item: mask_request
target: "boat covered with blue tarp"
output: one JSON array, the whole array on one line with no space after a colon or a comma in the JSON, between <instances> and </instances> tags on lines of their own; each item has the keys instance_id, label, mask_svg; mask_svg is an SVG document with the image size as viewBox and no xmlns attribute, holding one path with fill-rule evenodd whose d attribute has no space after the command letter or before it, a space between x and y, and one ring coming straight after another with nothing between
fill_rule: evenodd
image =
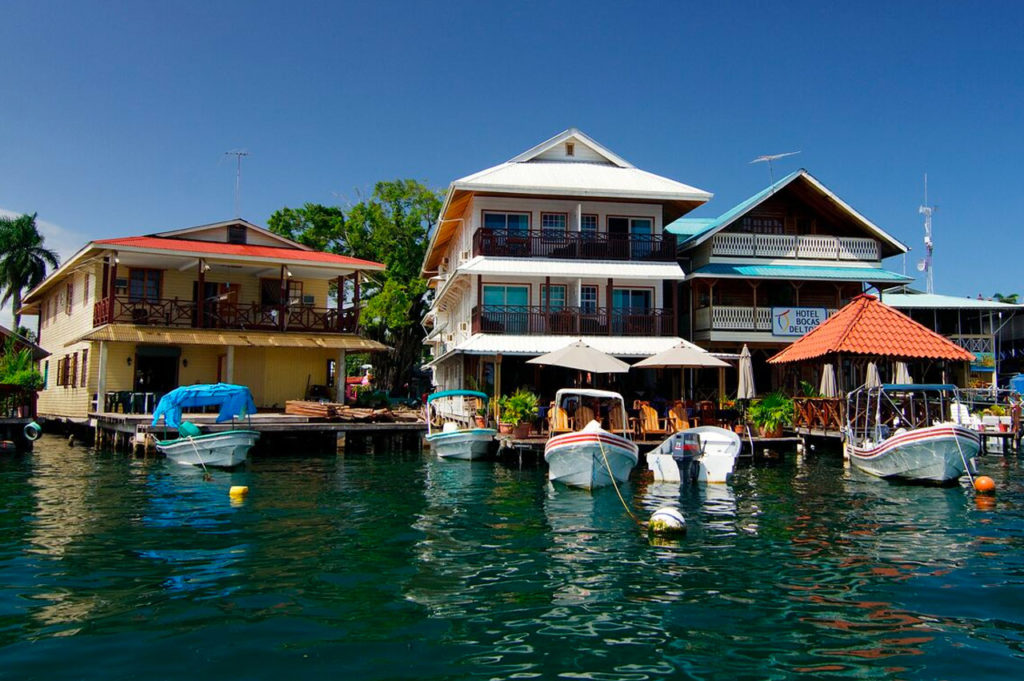
<instances>
[{"instance_id":1,"label":"boat covered with blue tarp","mask_svg":"<svg viewBox=\"0 0 1024 681\"><path fill-rule=\"evenodd\" d=\"M155 427L162 416L168 428L179 428L183 409L193 407L219 406L220 410L215 422L221 423L232 420L237 417L250 415L256 412L256 407L251 393L248 387L234 384L219 383L215 384L198 384L179 387L163 396L155 409L152 423Z\"/></svg>"}]
</instances>

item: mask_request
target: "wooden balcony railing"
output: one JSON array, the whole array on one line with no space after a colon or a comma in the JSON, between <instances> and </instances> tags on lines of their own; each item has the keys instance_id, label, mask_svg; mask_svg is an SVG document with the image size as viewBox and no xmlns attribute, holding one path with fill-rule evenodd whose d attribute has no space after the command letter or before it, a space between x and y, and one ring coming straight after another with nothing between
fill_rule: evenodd
<instances>
[{"instance_id":1,"label":"wooden balcony railing","mask_svg":"<svg viewBox=\"0 0 1024 681\"><path fill-rule=\"evenodd\" d=\"M824 430L836 432L843 430L845 420L846 400L841 398L799 398L794 398L794 427L812 430Z\"/></svg>"},{"instance_id":2,"label":"wooden balcony railing","mask_svg":"<svg viewBox=\"0 0 1024 681\"><path fill-rule=\"evenodd\" d=\"M538 257L568 259L673 262L677 259L675 235L611 235L603 233L539 230L496 230L481 228L475 231L473 238L473 255L517 257Z\"/></svg>"},{"instance_id":3,"label":"wooden balcony railing","mask_svg":"<svg viewBox=\"0 0 1024 681\"><path fill-rule=\"evenodd\" d=\"M650 309L644 310L599 308L585 311L577 307L566 307L555 310L539 306L475 306L472 312L472 333L488 333L534 335L603 335L626 336L676 336L676 319L671 309Z\"/></svg>"},{"instance_id":4,"label":"wooden balcony railing","mask_svg":"<svg viewBox=\"0 0 1024 681\"><path fill-rule=\"evenodd\" d=\"M703 331L707 330L726 331L738 330L743 331L772 331L771 307L751 307L716 305L712 307L703 307L695 310L694 321L694 330ZM829 308L826 313L830 317L836 313L837 309Z\"/></svg>"},{"instance_id":5,"label":"wooden balcony railing","mask_svg":"<svg viewBox=\"0 0 1024 681\"><path fill-rule=\"evenodd\" d=\"M127 295L98 300L94 305L93 326L111 323L129 323L138 325L183 328L207 328L251 330L309 331L331 333L356 333L360 316L357 307L340 310L333 308L319 308L303 305L290 305L264 306L256 303L242 304L227 302L209 302L202 304L177 299L131 300Z\"/></svg>"},{"instance_id":6,"label":"wooden balcony railing","mask_svg":"<svg viewBox=\"0 0 1024 681\"><path fill-rule=\"evenodd\" d=\"M34 418L36 414L37 391L29 390L17 385L5 384L0 384L0 419L17 419Z\"/></svg>"}]
</instances>

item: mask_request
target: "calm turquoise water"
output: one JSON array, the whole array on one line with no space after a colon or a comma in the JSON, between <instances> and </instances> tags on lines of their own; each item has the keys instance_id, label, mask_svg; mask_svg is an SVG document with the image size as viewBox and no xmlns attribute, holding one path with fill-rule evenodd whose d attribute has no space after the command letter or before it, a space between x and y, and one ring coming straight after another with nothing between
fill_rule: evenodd
<instances>
[{"instance_id":1,"label":"calm turquoise water","mask_svg":"<svg viewBox=\"0 0 1024 681\"><path fill-rule=\"evenodd\" d=\"M218 473L207 483L200 472L166 463L91 452L45 437L31 456L0 459L0 679L490 679L565 678L570 679L1019 678L1024 650L1024 476L1015 457L988 459L982 466L1000 485L994 506L980 505L966 490L897 486L848 473L833 455L740 470L732 486L686 489L631 483L622 492L643 518L665 503L679 503L691 526L687 538L654 546L631 522L611 488L591 493L547 486L542 467L435 461L428 452L256 459L245 472ZM232 506L227 489L241 483L252 489L243 504Z\"/></svg>"}]
</instances>

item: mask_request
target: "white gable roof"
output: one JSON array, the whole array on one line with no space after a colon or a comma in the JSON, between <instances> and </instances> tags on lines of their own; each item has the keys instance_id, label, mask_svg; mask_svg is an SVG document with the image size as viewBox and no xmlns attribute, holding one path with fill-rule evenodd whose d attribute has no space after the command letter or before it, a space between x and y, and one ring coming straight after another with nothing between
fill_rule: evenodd
<instances>
[{"instance_id":1,"label":"white gable roof","mask_svg":"<svg viewBox=\"0 0 1024 681\"><path fill-rule=\"evenodd\" d=\"M457 180L451 186L456 190L593 197L682 200L704 202L711 198L711 193L637 168L576 129L571 128L508 161Z\"/></svg>"}]
</instances>

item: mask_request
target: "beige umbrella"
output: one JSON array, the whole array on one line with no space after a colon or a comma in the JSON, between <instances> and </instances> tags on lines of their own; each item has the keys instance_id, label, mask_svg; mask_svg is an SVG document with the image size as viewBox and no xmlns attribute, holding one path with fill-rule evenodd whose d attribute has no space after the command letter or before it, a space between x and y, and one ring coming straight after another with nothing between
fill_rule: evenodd
<instances>
[{"instance_id":1,"label":"beige umbrella","mask_svg":"<svg viewBox=\"0 0 1024 681\"><path fill-rule=\"evenodd\" d=\"M895 364L894 377L893 382L897 384L912 384L913 380L911 376L906 362L900 361Z\"/></svg>"},{"instance_id":2,"label":"beige umbrella","mask_svg":"<svg viewBox=\"0 0 1024 681\"><path fill-rule=\"evenodd\" d=\"M633 368L678 368L682 370L681 382L682 392L685 397L685 369L704 368L729 368L729 364L711 355L700 347L686 341L681 341L679 344L635 363Z\"/></svg>"},{"instance_id":3,"label":"beige umbrella","mask_svg":"<svg viewBox=\"0 0 1024 681\"><path fill-rule=\"evenodd\" d=\"M737 399L753 399L756 395L751 355L747 345L745 343L740 354L738 367L739 377L737 395Z\"/></svg>"},{"instance_id":4,"label":"beige umbrella","mask_svg":"<svg viewBox=\"0 0 1024 681\"><path fill-rule=\"evenodd\" d=\"M872 388L876 388L881 386L881 382L879 372L876 364L873 361L868 363L866 372L865 383L865 387Z\"/></svg>"},{"instance_id":5,"label":"beige umbrella","mask_svg":"<svg viewBox=\"0 0 1024 681\"><path fill-rule=\"evenodd\" d=\"M838 391L834 365L831 363L826 363L823 367L822 377L819 389L821 396L827 398L834 398L838 397Z\"/></svg>"},{"instance_id":6,"label":"beige umbrella","mask_svg":"<svg viewBox=\"0 0 1024 681\"><path fill-rule=\"evenodd\" d=\"M627 373L631 365L588 345L580 339L562 348L528 360L527 363L562 367L595 373Z\"/></svg>"}]
</instances>

